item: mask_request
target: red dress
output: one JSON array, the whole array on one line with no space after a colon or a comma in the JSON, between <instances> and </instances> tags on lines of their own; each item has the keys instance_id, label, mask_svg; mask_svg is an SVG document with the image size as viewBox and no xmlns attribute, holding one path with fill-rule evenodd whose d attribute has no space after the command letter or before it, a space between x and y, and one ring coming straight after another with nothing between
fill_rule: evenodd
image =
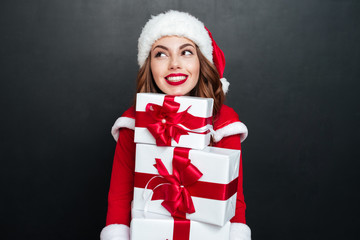
<instances>
[{"instance_id":1,"label":"red dress","mask_svg":"<svg viewBox=\"0 0 360 240\"><path fill-rule=\"evenodd\" d=\"M130 226L131 214L131 202L133 198L134 179L135 157L134 129L135 115L134 107L131 107L116 121L112 130L112 134L117 142L113 164L108 201L108 209L106 223L107 226L113 224L122 224ZM234 149L241 150L241 143L247 136L247 129L245 125L239 121L238 116L233 109L225 105L223 105L214 121L214 128L215 132L213 136L214 142L214 147ZM246 206L244 201L243 188L242 159L240 155L240 162L236 208L235 215L230 222L245 223L245 210Z\"/></svg>"}]
</instances>

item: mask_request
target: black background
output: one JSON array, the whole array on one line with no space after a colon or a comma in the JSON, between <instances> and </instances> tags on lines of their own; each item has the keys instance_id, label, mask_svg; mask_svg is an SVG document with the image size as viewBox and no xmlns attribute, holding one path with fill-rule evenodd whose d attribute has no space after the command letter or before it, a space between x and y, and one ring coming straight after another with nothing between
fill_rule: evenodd
<instances>
[{"instance_id":1,"label":"black background","mask_svg":"<svg viewBox=\"0 0 360 240\"><path fill-rule=\"evenodd\" d=\"M150 16L169 9L188 11L205 23L224 52L227 62L224 76L232 83L227 97L227 104L234 108L249 130L249 138L243 143L244 189L247 205L247 224L251 227L253 239L354 239L357 235L358 215L359 127L360 34L359 27L360 2L356 0L246 0L219 1L213 0L191 1L146 0L140 1L108 0L25 0L21 1L0 1L1 101L1 239L97 239L105 223L108 190L115 142L110 134L112 124L132 102L135 89L137 42L142 27Z\"/></svg>"}]
</instances>

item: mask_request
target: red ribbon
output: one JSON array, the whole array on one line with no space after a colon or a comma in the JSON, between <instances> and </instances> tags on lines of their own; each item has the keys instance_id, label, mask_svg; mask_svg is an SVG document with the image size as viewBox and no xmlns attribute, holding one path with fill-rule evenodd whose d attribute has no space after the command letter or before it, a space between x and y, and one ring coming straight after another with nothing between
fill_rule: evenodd
<instances>
[{"instance_id":1,"label":"red ribbon","mask_svg":"<svg viewBox=\"0 0 360 240\"><path fill-rule=\"evenodd\" d=\"M162 106L150 103L146 107L145 112L136 112L136 116L135 127L146 127L156 140L156 145L161 146L171 146L171 140L174 139L178 143L181 136L186 135L194 129L200 128L206 126L207 124L211 124L212 118L203 118L194 116L187 112L191 105L186 110L182 112L178 112L180 104L174 101L175 96L166 95ZM209 132L209 130L205 131L200 134L205 134ZM188 130L183 127L185 127L192 130Z\"/></svg>"},{"instance_id":2,"label":"red ribbon","mask_svg":"<svg viewBox=\"0 0 360 240\"><path fill-rule=\"evenodd\" d=\"M156 159L156 164L153 164L159 173L169 184L164 184L160 185L155 189L151 200L155 200L164 199L161 205L170 212L172 216L184 217L186 213L194 213L195 210L191 196L187 189L187 187L193 184L199 180L203 174L192 164L188 156L190 149L184 148L175 148L174 151L172 164L173 168L173 173L171 176L168 172L161 159Z\"/></svg>"},{"instance_id":3,"label":"red ribbon","mask_svg":"<svg viewBox=\"0 0 360 240\"><path fill-rule=\"evenodd\" d=\"M190 232L190 220L173 217L174 219L174 225L173 236L173 240L189 240Z\"/></svg>"},{"instance_id":4,"label":"red ribbon","mask_svg":"<svg viewBox=\"0 0 360 240\"><path fill-rule=\"evenodd\" d=\"M161 199L165 199L162 204L172 215L174 219L173 240L189 240L190 234L190 220L186 219L185 218L186 213L191 213L195 212L191 196L187 190L186 187L198 181L199 178L203 175L190 161L188 157L190 149L182 148L174 148L173 162L173 175L170 175L160 159L156 159L157 163L153 165L158 169L160 175L164 177L172 185L162 185L154 191L152 200Z\"/></svg>"},{"instance_id":5,"label":"red ribbon","mask_svg":"<svg viewBox=\"0 0 360 240\"><path fill-rule=\"evenodd\" d=\"M237 190L238 178L236 178L227 184L214 183L210 182L197 181L197 182L191 185L186 188L192 197L206 198L221 201L223 201L228 199L235 194ZM160 178L153 178L160 175L154 174L138 172L135 172L135 176L134 181L135 187L140 188L145 188L147 184L147 189L155 189L159 185L163 183L168 183L166 179Z\"/></svg>"}]
</instances>

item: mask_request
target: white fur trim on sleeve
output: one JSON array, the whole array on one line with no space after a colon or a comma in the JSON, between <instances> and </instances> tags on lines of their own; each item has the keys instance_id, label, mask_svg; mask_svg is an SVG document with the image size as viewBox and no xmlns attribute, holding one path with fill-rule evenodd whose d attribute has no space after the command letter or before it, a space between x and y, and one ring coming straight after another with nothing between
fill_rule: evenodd
<instances>
[{"instance_id":1,"label":"white fur trim on sleeve","mask_svg":"<svg viewBox=\"0 0 360 240\"><path fill-rule=\"evenodd\" d=\"M130 230L128 226L127 225L119 224L112 224L103 228L100 235L100 240L130 240Z\"/></svg>"},{"instance_id":2,"label":"white fur trim on sleeve","mask_svg":"<svg viewBox=\"0 0 360 240\"><path fill-rule=\"evenodd\" d=\"M116 141L118 140L119 136L119 129L122 128L126 128L134 130L135 128L135 119L127 117L119 117L115 122L113 126L112 125L111 133L115 140Z\"/></svg>"},{"instance_id":3,"label":"white fur trim on sleeve","mask_svg":"<svg viewBox=\"0 0 360 240\"><path fill-rule=\"evenodd\" d=\"M215 142L219 142L223 137L225 137L233 135L240 134L241 143L242 142L247 138L248 134L248 130L246 126L241 122L234 122L222 128L218 129L214 132L213 137Z\"/></svg>"},{"instance_id":4,"label":"white fur trim on sleeve","mask_svg":"<svg viewBox=\"0 0 360 240\"><path fill-rule=\"evenodd\" d=\"M231 223L230 232L230 240L251 240L251 231L249 227L245 224L241 223Z\"/></svg>"}]
</instances>

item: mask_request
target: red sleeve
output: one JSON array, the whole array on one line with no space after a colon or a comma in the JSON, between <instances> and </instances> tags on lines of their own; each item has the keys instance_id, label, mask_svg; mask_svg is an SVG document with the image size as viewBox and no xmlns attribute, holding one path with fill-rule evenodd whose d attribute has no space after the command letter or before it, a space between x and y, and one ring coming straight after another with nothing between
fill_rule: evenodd
<instances>
[{"instance_id":1,"label":"red sleeve","mask_svg":"<svg viewBox=\"0 0 360 240\"><path fill-rule=\"evenodd\" d=\"M239 122L239 118L236 112L230 107L226 105L222 105L219 111L214 120L214 130L216 130L235 122Z\"/></svg>"},{"instance_id":2,"label":"red sleeve","mask_svg":"<svg viewBox=\"0 0 360 240\"><path fill-rule=\"evenodd\" d=\"M238 185L237 195L236 208L235 216L229 221L234 222L238 222L246 224L245 215L246 204L245 204L243 192L243 181L242 160L242 154L240 154L240 164L239 168ZM216 147L224 148L241 150L240 136L241 135L238 134L226 137L225 137L214 145Z\"/></svg>"},{"instance_id":3,"label":"red sleeve","mask_svg":"<svg viewBox=\"0 0 360 240\"><path fill-rule=\"evenodd\" d=\"M136 107L132 106L124 112L122 116L123 117L135 118L135 112L136 114L135 108Z\"/></svg>"},{"instance_id":4,"label":"red sleeve","mask_svg":"<svg viewBox=\"0 0 360 240\"><path fill-rule=\"evenodd\" d=\"M115 224L124 224L130 227L131 213L131 202L133 198L134 178L135 158L135 154L134 131L126 128L121 128L119 131L119 138L117 142L114 158L109 192L108 197L108 210L107 214L106 225Z\"/></svg>"}]
</instances>

